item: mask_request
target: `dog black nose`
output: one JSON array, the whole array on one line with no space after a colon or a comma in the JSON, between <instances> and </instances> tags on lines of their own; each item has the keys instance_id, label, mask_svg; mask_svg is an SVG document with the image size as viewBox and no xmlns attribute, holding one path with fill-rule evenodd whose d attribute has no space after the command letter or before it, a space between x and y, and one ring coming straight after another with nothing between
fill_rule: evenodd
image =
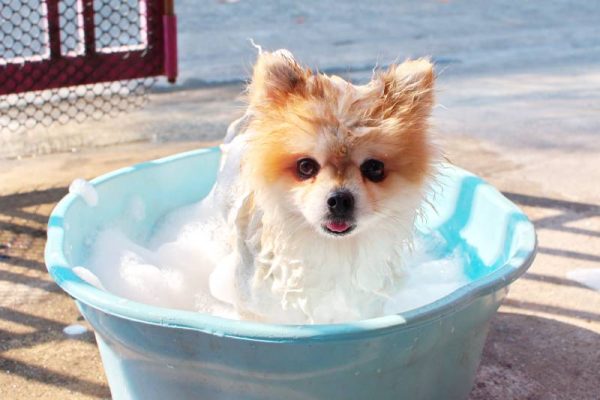
<instances>
[{"instance_id":1,"label":"dog black nose","mask_svg":"<svg viewBox=\"0 0 600 400\"><path fill-rule=\"evenodd\" d=\"M348 217L352 214L354 207L354 198L351 192L347 190L341 190L335 192L327 199L327 203L329 210L334 217Z\"/></svg>"}]
</instances>

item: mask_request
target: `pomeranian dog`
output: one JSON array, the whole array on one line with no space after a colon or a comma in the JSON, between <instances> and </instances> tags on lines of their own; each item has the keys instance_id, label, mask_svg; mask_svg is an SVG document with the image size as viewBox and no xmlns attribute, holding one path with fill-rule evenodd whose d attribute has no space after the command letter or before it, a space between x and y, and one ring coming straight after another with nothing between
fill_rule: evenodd
<instances>
[{"instance_id":1,"label":"pomeranian dog","mask_svg":"<svg viewBox=\"0 0 600 400\"><path fill-rule=\"evenodd\" d=\"M230 252L209 277L212 295L234 306L244 318L281 323L330 323L378 316L402 276L402 253L410 243L414 224L435 169L437 154L428 134L428 118L432 109L434 76L432 64L426 59L410 60L374 73L372 80L366 85L354 85L337 76L315 73L299 64L287 49L274 52L260 51L248 89L247 113L230 127L220 176L212 194L227 221Z\"/></svg>"}]
</instances>

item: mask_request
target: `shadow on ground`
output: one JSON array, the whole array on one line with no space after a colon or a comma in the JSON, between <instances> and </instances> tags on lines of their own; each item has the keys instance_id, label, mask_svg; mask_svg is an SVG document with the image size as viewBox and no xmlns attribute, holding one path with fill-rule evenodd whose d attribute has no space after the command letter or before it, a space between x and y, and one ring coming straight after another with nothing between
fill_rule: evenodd
<instances>
[{"instance_id":1,"label":"shadow on ground","mask_svg":"<svg viewBox=\"0 0 600 400\"><path fill-rule=\"evenodd\" d=\"M66 395L75 398L106 398L111 395L103 379L90 379L89 374L99 370L99 359L96 353L94 336L91 330L80 336L72 337L63 334L63 328L74 322L83 323L76 311L72 300L49 278L43 260L43 251L46 235L46 223L50 211L58 200L68 192L66 187L57 187L0 195L0 370L16 388L11 388L5 383L0 386L11 391L4 396L0 387L0 398L62 398Z\"/></svg>"},{"instance_id":2,"label":"shadow on ground","mask_svg":"<svg viewBox=\"0 0 600 400\"><path fill-rule=\"evenodd\" d=\"M499 313L492 322L477 377L470 400L503 400L507 399L532 400L574 399L583 400L592 400L597 399L600 377L598 373L598 363L600 359L600 334L568 324L540 317L507 313Z\"/></svg>"}]
</instances>

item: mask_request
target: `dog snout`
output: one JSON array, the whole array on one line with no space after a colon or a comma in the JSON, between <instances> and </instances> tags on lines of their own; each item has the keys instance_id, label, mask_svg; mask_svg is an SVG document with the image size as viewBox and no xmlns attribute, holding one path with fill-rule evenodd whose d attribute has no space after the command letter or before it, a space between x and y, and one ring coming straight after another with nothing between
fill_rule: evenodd
<instances>
[{"instance_id":1,"label":"dog snout","mask_svg":"<svg viewBox=\"0 0 600 400\"><path fill-rule=\"evenodd\" d=\"M327 200L327 204L330 212L334 217L350 217L354 210L354 206L355 202L353 194L347 190L340 190L333 192Z\"/></svg>"}]
</instances>

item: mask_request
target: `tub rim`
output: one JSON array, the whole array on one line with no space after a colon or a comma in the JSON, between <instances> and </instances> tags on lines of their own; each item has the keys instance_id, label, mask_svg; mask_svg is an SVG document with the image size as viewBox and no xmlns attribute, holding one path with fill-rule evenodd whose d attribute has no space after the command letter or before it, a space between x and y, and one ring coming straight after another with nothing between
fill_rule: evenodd
<instances>
[{"instance_id":1,"label":"tub rim","mask_svg":"<svg viewBox=\"0 0 600 400\"><path fill-rule=\"evenodd\" d=\"M537 247L537 236L532 223L520 209L510 201L524 224L524 231L513 256L491 273L480 278L431 303L403 313L344 323L305 325L287 325L233 320L193 311L179 310L136 302L97 288L83 280L73 272L64 254L64 217L73 202L80 201L79 196L69 193L62 198L52 211L48 221L56 221L49 230L45 250L45 263L50 275L57 284L77 301L111 316L141 323L173 328L199 331L219 336L255 341L284 342L341 340L383 334L392 330L405 330L414 328L424 323L437 320L449 314L457 312L477 299L506 287L524 273L534 261ZM182 159L220 151L218 147L210 147L181 153L118 169L95 178L90 181L94 186L134 172L141 168L151 168ZM447 167L464 176L476 176L456 166L447 165ZM494 188L499 196L503 195Z\"/></svg>"}]
</instances>

